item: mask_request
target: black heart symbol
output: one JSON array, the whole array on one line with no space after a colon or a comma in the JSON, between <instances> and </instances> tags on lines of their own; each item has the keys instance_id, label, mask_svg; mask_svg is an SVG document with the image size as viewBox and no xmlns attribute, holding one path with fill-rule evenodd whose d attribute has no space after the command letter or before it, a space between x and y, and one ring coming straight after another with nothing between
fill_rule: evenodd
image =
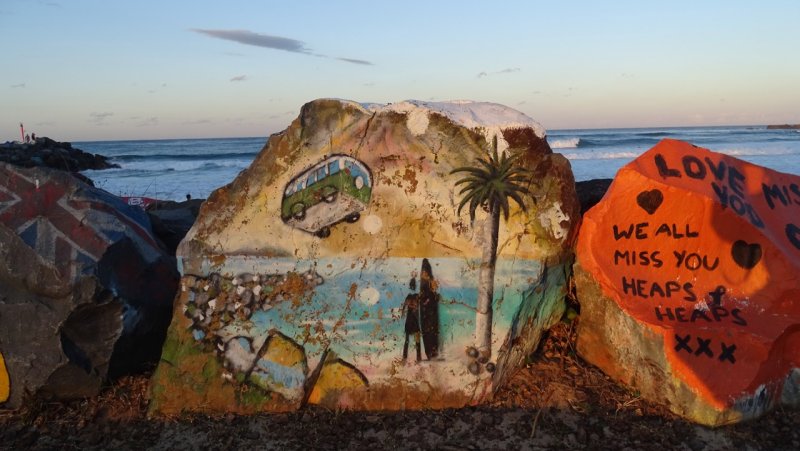
<instances>
[{"instance_id":1,"label":"black heart symbol","mask_svg":"<svg viewBox=\"0 0 800 451\"><path fill-rule=\"evenodd\" d=\"M641 192L636 198L637 204L649 214L652 215L660 206L663 201L663 195L661 191L657 189L653 189L653 190Z\"/></svg>"},{"instance_id":2,"label":"black heart symbol","mask_svg":"<svg viewBox=\"0 0 800 451\"><path fill-rule=\"evenodd\" d=\"M750 244L742 240L738 240L732 244L732 256L734 261L741 267L745 269L752 269L760 260L762 256L762 251L761 246L757 243Z\"/></svg>"}]
</instances>

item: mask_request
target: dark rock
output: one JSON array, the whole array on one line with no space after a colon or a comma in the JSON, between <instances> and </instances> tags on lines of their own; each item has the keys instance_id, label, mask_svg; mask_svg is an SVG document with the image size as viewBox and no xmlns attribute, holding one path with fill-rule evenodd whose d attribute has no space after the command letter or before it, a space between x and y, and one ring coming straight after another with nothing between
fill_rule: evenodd
<instances>
[{"instance_id":1,"label":"dark rock","mask_svg":"<svg viewBox=\"0 0 800 451\"><path fill-rule=\"evenodd\" d=\"M586 181L576 182L576 189L582 215L601 200L610 186L613 179L594 179Z\"/></svg>"},{"instance_id":2,"label":"dark rock","mask_svg":"<svg viewBox=\"0 0 800 451\"><path fill-rule=\"evenodd\" d=\"M153 228L153 232L164 244L169 252L174 255L178 245L191 228L196 219L204 199L194 199L181 202L163 201L159 201L151 205L147 209L147 213L150 218Z\"/></svg>"},{"instance_id":3,"label":"dark rock","mask_svg":"<svg viewBox=\"0 0 800 451\"><path fill-rule=\"evenodd\" d=\"M7 394L0 404L4 408L19 408L26 393L49 395L58 398L73 398L96 394L107 375L119 374L153 364L158 358L166 329L171 318L172 300L177 288L177 273L174 260L160 249L151 234L149 221L144 211L124 204L121 199L87 185L64 172L41 168L24 169L0 162L0 361L5 362L0 379L0 395Z\"/></svg>"},{"instance_id":4,"label":"dark rock","mask_svg":"<svg viewBox=\"0 0 800 451\"><path fill-rule=\"evenodd\" d=\"M24 167L46 167L74 172L92 169L97 170L101 169L116 168L120 166L109 162L107 158L101 155L88 153L78 149L74 149L70 143L55 141L47 137L41 137L36 139L34 143L29 144L10 142L0 145L0 161L12 163Z\"/></svg>"},{"instance_id":5,"label":"dark rock","mask_svg":"<svg viewBox=\"0 0 800 451\"><path fill-rule=\"evenodd\" d=\"M94 183L91 179L84 175L80 173L76 172L70 174L72 175L72 176L84 183L92 187L95 187Z\"/></svg>"}]
</instances>

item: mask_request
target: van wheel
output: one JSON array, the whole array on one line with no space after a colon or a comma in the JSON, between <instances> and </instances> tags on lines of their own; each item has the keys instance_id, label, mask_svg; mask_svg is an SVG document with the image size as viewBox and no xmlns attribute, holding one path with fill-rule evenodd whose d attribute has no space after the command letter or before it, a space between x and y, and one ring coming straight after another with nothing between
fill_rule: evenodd
<instances>
[{"instance_id":1,"label":"van wheel","mask_svg":"<svg viewBox=\"0 0 800 451\"><path fill-rule=\"evenodd\" d=\"M292 215L295 219L300 220L304 219L306 215L305 212L305 208L304 204L300 203L296 203L292 208Z\"/></svg>"},{"instance_id":2,"label":"van wheel","mask_svg":"<svg viewBox=\"0 0 800 451\"><path fill-rule=\"evenodd\" d=\"M325 226L316 232L316 235L321 238L326 238L330 236L331 232L329 227Z\"/></svg>"},{"instance_id":3,"label":"van wheel","mask_svg":"<svg viewBox=\"0 0 800 451\"><path fill-rule=\"evenodd\" d=\"M349 223L354 223L358 221L360 217L360 213L356 212L345 217L345 221Z\"/></svg>"}]
</instances>

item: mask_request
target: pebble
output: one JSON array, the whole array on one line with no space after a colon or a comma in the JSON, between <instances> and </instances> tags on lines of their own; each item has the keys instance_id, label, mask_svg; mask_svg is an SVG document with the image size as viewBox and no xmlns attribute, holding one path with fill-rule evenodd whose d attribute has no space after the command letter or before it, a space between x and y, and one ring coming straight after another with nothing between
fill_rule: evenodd
<instances>
[{"instance_id":1,"label":"pebble","mask_svg":"<svg viewBox=\"0 0 800 451\"><path fill-rule=\"evenodd\" d=\"M701 451L705 449L706 448L706 444L700 439L696 437L692 437L689 441L688 445L692 451Z\"/></svg>"}]
</instances>

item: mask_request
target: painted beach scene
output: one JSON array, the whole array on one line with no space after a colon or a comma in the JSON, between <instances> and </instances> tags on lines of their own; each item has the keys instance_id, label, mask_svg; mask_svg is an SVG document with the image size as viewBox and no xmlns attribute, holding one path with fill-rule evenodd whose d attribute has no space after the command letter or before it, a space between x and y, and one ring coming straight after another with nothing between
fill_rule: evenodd
<instances>
[{"instance_id":1,"label":"painted beach scene","mask_svg":"<svg viewBox=\"0 0 800 451\"><path fill-rule=\"evenodd\" d=\"M183 278L180 304L185 317L174 318L162 358L171 363L157 370L154 410L167 412L178 405L171 388L174 384L207 385L221 378L248 386L252 383L264 389L264 409L309 403L341 408L398 408L471 405L489 397L524 353L514 349L533 348L541 337L541 326L558 320L566 309L559 299L567 289L565 271L573 257L567 246L574 234L577 203L568 190L573 181L566 169L568 161L547 149L541 126L508 107L484 102L405 102L388 105L366 105L338 99L320 99L305 105L302 114L316 119L293 123L287 133L274 137L266 150L225 190L211 195L239 200L233 207L199 220L179 247L178 255ZM194 358L182 358L189 351L220 359L222 373L193 373ZM280 354L269 351L274 335L304 356L286 367ZM220 409L204 393L198 393L197 408ZM255 375L265 366L278 368L263 377ZM463 123L481 124L470 133ZM182 408L191 408L181 391ZM286 167L281 173L268 168Z\"/></svg>"},{"instance_id":2,"label":"painted beach scene","mask_svg":"<svg viewBox=\"0 0 800 451\"><path fill-rule=\"evenodd\" d=\"M776 0L755 4L680 1L667 4L502 2L303 3L126 2L5 0L0 7L0 48L8 61L0 73L0 350L0 449L622 449L800 449L800 281L800 65L795 57L800 3Z\"/></svg>"}]
</instances>

